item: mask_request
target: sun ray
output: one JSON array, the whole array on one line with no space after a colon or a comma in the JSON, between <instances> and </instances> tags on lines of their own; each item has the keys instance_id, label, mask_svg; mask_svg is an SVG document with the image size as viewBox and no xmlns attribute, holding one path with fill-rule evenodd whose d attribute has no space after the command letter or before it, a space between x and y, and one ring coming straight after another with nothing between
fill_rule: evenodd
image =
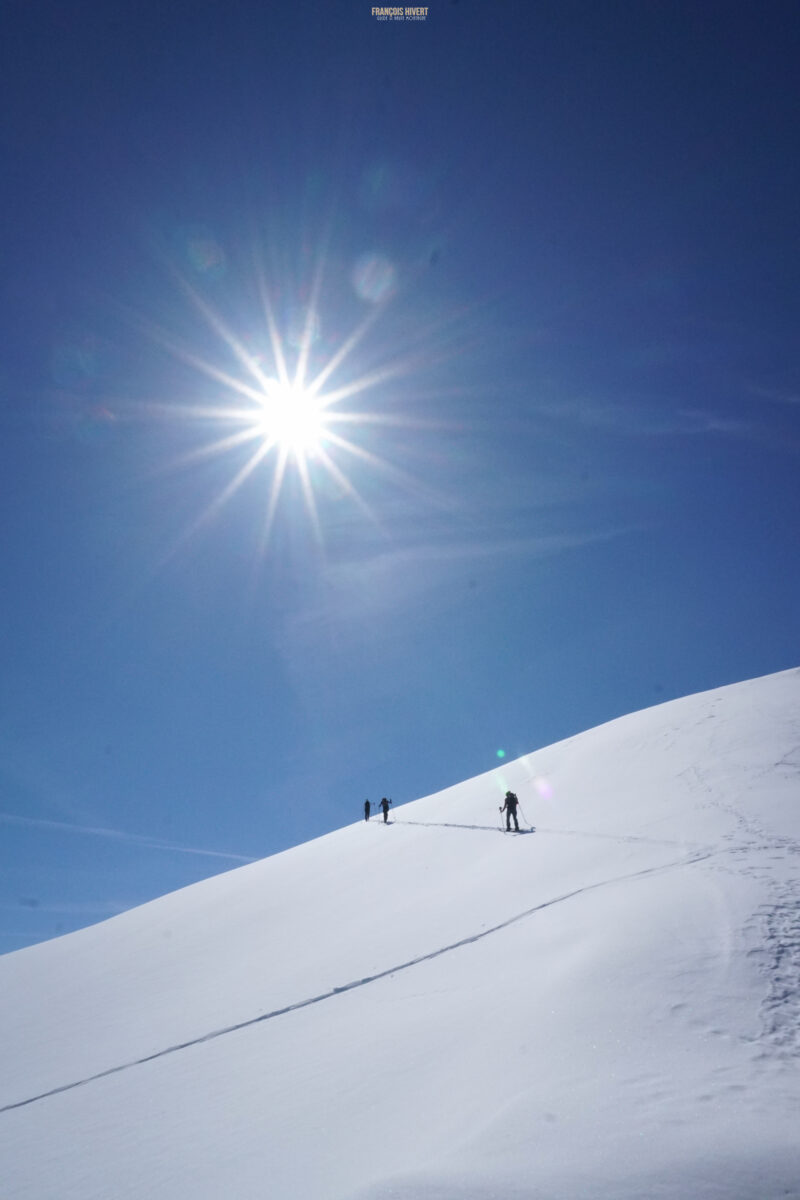
<instances>
[{"instance_id":1,"label":"sun ray","mask_svg":"<svg viewBox=\"0 0 800 1200\"><path fill-rule=\"evenodd\" d=\"M256 381L262 389L266 387L269 381L263 373L254 357L250 354L215 311L183 277L180 273L176 273L177 280L183 291L201 314L209 325L231 351L239 363Z\"/></svg>"},{"instance_id":2,"label":"sun ray","mask_svg":"<svg viewBox=\"0 0 800 1200\"><path fill-rule=\"evenodd\" d=\"M272 448L272 444L263 442L255 451L234 477L211 503L207 507L192 532L217 515L239 489L245 481L255 470Z\"/></svg>"},{"instance_id":3,"label":"sun ray","mask_svg":"<svg viewBox=\"0 0 800 1200\"><path fill-rule=\"evenodd\" d=\"M243 396L257 401L264 390L256 388L218 366L205 360L150 322L139 319L138 323L148 334L151 338L172 354L175 358L220 384Z\"/></svg>"},{"instance_id":4,"label":"sun ray","mask_svg":"<svg viewBox=\"0 0 800 1200\"><path fill-rule=\"evenodd\" d=\"M279 447L277 460L271 483L269 498L262 532L259 542L257 559L261 559L265 554L275 520L278 502L282 487L289 455L287 450Z\"/></svg>"},{"instance_id":5,"label":"sun ray","mask_svg":"<svg viewBox=\"0 0 800 1200\"><path fill-rule=\"evenodd\" d=\"M195 448L174 460L171 465L173 469L180 469L227 452L256 439L260 438L260 432L252 426L238 432ZM262 439L262 448L264 444Z\"/></svg>"},{"instance_id":6,"label":"sun ray","mask_svg":"<svg viewBox=\"0 0 800 1200\"><path fill-rule=\"evenodd\" d=\"M390 366L385 366L359 378L333 391L326 392L324 402L327 407L365 391L403 376L408 373L408 369L403 363ZM314 386L319 382L315 379Z\"/></svg>"},{"instance_id":7,"label":"sun ray","mask_svg":"<svg viewBox=\"0 0 800 1200\"><path fill-rule=\"evenodd\" d=\"M215 405L188 404L183 402L168 402L146 401L138 405L139 411L144 411L153 416L176 421L190 420L205 424L236 423L251 425L256 406L239 409L221 404ZM257 402L261 402L262 396L253 397Z\"/></svg>"},{"instance_id":8,"label":"sun ray","mask_svg":"<svg viewBox=\"0 0 800 1200\"><path fill-rule=\"evenodd\" d=\"M325 258L321 253L316 267L308 304L306 309L303 332L301 336L299 352L294 382L294 386L302 389L305 385L306 372L313 338L317 307L321 290ZM314 392L318 391L318 387L312 384L309 390Z\"/></svg>"},{"instance_id":9,"label":"sun ray","mask_svg":"<svg viewBox=\"0 0 800 1200\"><path fill-rule=\"evenodd\" d=\"M279 331L272 302L261 262L259 257L256 267L259 292L265 315L273 358L279 381L288 385L289 381L289 375L282 341Z\"/></svg>"},{"instance_id":10,"label":"sun ray","mask_svg":"<svg viewBox=\"0 0 800 1200\"><path fill-rule=\"evenodd\" d=\"M314 390L319 391L363 339L366 334L379 317L381 310L379 305L371 313L367 315L329 360L314 379L312 385Z\"/></svg>"},{"instance_id":11,"label":"sun ray","mask_svg":"<svg viewBox=\"0 0 800 1200\"><path fill-rule=\"evenodd\" d=\"M253 454L217 496L215 496L195 520L179 536L168 551L162 555L161 564L163 566L177 555L181 548L190 542L198 532L216 518L220 512L259 465L272 447L265 443L257 448Z\"/></svg>"},{"instance_id":12,"label":"sun ray","mask_svg":"<svg viewBox=\"0 0 800 1200\"><path fill-rule=\"evenodd\" d=\"M322 546L323 539L320 520L313 489L308 470L308 463L305 456L300 456L297 465L302 490L308 513L317 543Z\"/></svg>"},{"instance_id":13,"label":"sun ray","mask_svg":"<svg viewBox=\"0 0 800 1200\"><path fill-rule=\"evenodd\" d=\"M326 424L352 424L358 426L370 425L417 430L460 432L469 427L463 420L456 421L417 415L409 416L392 413L385 413L362 411L336 412L326 413Z\"/></svg>"},{"instance_id":14,"label":"sun ray","mask_svg":"<svg viewBox=\"0 0 800 1200\"><path fill-rule=\"evenodd\" d=\"M328 430L328 440L347 453L365 463L410 493L439 507L447 508L451 507L451 502L447 500L443 493L423 482L414 475L395 466L387 460L353 442L339 436Z\"/></svg>"},{"instance_id":15,"label":"sun ray","mask_svg":"<svg viewBox=\"0 0 800 1200\"><path fill-rule=\"evenodd\" d=\"M375 525L380 531L384 532L384 526L379 520L376 514L363 498L349 477L341 470L332 457L328 455L324 448L319 450L318 457L324 468L350 498L354 501L371 523Z\"/></svg>"}]
</instances>

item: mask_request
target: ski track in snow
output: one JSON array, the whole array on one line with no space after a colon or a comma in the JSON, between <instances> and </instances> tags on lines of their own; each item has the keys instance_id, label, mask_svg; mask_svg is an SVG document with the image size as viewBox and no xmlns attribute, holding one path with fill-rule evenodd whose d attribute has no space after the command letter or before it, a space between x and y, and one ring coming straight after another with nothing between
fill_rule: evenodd
<instances>
[{"instance_id":1,"label":"ski track in snow","mask_svg":"<svg viewBox=\"0 0 800 1200\"><path fill-rule=\"evenodd\" d=\"M24 1107L193 1047L334 998L348 992L371 984L480 941L546 909L592 891L639 878L643 878L700 862L712 857L715 851L712 847L694 850L672 861L599 881L543 901L491 927L447 945L376 973L332 988L326 992L201 1035L152 1053L29 1097L0 1107L0 1114Z\"/></svg>"},{"instance_id":2,"label":"ski track in snow","mask_svg":"<svg viewBox=\"0 0 800 1200\"><path fill-rule=\"evenodd\" d=\"M770 956L767 966L769 981L769 992L762 1005L762 1018L765 1035L787 1056L800 1055L800 906L796 887L780 889L772 906L763 916L765 929L766 953Z\"/></svg>"},{"instance_id":3,"label":"ski track in snow","mask_svg":"<svg viewBox=\"0 0 800 1200\"><path fill-rule=\"evenodd\" d=\"M781 1057L792 1058L800 1055L800 898L800 874L790 869L800 858L800 843L794 838L770 834L759 821L742 813L733 803L718 800L700 768L694 766L684 772L693 787L706 793L706 804L729 815L734 820L734 830L723 837L728 842L727 859L733 862L732 871L756 878L764 887L769 897L755 912L745 927L745 933L753 932L756 948L748 952L754 957L765 980L766 995L761 1005L762 1038L772 1043ZM768 770L784 767L797 774L799 745ZM789 878L779 880L774 863L790 867ZM769 1058L773 1056L764 1051L760 1057ZM739 859L747 866L736 866Z\"/></svg>"}]
</instances>

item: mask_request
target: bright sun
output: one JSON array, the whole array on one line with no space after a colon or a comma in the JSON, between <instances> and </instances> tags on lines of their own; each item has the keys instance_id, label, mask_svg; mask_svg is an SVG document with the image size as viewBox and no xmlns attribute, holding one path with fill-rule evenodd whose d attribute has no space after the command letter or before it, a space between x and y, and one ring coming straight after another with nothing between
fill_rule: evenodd
<instances>
[{"instance_id":1,"label":"bright sun","mask_svg":"<svg viewBox=\"0 0 800 1200\"><path fill-rule=\"evenodd\" d=\"M320 448L326 428L324 413L326 407L314 390L289 383L270 381L262 402L263 411L258 415L257 426L268 447L275 446L285 454L291 454L298 460L314 455Z\"/></svg>"}]
</instances>

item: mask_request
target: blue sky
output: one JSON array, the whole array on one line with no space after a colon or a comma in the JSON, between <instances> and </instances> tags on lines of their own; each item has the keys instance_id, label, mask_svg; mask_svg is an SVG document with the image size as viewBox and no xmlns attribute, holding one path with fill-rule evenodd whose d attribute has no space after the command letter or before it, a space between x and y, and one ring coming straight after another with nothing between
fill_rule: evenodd
<instances>
[{"instance_id":1,"label":"blue sky","mask_svg":"<svg viewBox=\"0 0 800 1200\"><path fill-rule=\"evenodd\" d=\"M795 3L439 3L419 22L378 22L362 4L110 3L9 5L1 53L4 265L0 291L3 555L0 700L0 951L14 950L358 819L364 797L412 800L610 718L683 694L797 665L800 372L798 365L798 13ZM320 442L281 468L257 395L279 378L281 357L291 379L300 364L329 407Z\"/></svg>"}]
</instances>

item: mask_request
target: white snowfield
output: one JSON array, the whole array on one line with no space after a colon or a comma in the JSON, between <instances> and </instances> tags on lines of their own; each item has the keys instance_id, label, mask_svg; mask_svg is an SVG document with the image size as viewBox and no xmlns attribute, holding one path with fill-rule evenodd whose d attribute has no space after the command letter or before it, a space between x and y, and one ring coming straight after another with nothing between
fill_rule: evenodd
<instances>
[{"instance_id":1,"label":"white snowfield","mask_svg":"<svg viewBox=\"0 0 800 1200\"><path fill-rule=\"evenodd\" d=\"M800 671L794 670L659 706L607 724L425 799L397 807L387 827L379 815L280 855L211 879L100 924L0 959L0 1199L5 1200L702 1200L775 1200L800 1193ZM533 834L501 833L498 810L507 787L516 791Z\"/></svg>"}]
</instances>

